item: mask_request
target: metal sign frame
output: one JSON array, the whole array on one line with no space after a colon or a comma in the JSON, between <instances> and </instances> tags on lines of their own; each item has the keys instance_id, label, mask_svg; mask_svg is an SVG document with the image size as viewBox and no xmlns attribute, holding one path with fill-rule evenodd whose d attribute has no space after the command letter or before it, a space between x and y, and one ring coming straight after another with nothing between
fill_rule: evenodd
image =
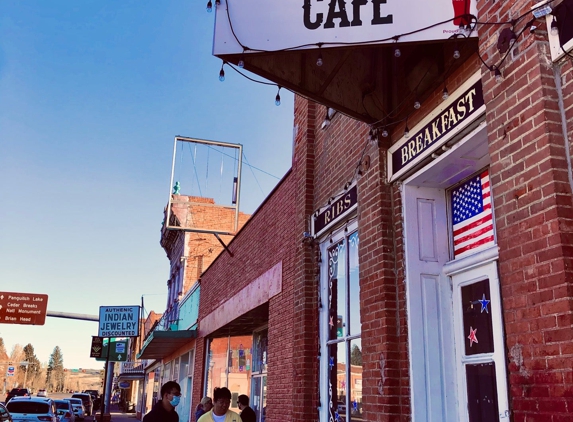
<instances>
[{"instance_id":1,"label":"metal sign frame","mask_svg":"<svg viewBox=\"0 0 573 422\"><path fill-rule=\"evenodd\" d=\"M169 198L165 222L165 228L168 230L176 230L188 232L207 233L218 235L235 235L238 230L238 226L240 203L241 180L242 166L242 145L238 144L185 137L180 136L176 136L174 140L173 155L169 191ZM187 142L218 146L238 149L238 165L237 172L236 201L234 205L221 205L227 208L234 209L235 213L234 220L233 231L223 230L217 230L201 227L189 227L175 226L170 224L171 215L173 214L172 209L172 205L177 202L176 199L178 195L172 193L174 183L174 179L176 160L177 142ZM199 206L205 206L206 204L200 202ZM185 204L193 205L192 201Z\"/></svg>"}]
</instances>

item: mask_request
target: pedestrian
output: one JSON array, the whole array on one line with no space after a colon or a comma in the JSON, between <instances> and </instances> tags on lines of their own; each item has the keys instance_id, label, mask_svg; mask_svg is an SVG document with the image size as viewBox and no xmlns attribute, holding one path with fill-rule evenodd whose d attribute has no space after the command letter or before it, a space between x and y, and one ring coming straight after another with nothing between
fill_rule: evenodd
<instances>
[{"instance_id":1,"label":"pedestrian","mask_svg":"<svg viewBox=\"0 0 573 422\"><path fill-rule=\"evenodd\" d=\"M181 396L181 388L179 384L174 381L169 381L162 386L160 392L161 396L161 400L158 401L149 413L144 416L143 422L179 422L179 417L175 409L178 404L179 404Z\"/></svg>"},{"instance_id":2,"label":"pedestrian","mask_svg":"<svg viewBox=\"0 0 573 422\"><path fill-rule=\"evenodd\" d=\"M211 398L207 396L205 396L197 406L196 408L195 415L195 421L197 422L202 415L207 412L211 410L213 406L213 403Z\"/></svg>"},{"instance_id":3,"label":"pedestrian","mask_svg":"<svg viewBox=\"0 0 573 422\"><path fill-rule=\"evenodd\" d=\"M241 422L240 415L229 409L232 395L229 389L224 387L214 389L213 404L213 408L204 414L199 418L198 422Z\"/></svg>"},{"instance_id":4,"label":"pedestrian","mask_svg":"<svg viewBox=\"0 0 573 422\"><path fill-rule=\"evenodd\" d=\"M249 397L246 395L238 395L238 406L241 411L240 415L242 422L256 422L256 415L253 409L249 405Z\"/></svg>"}]
</instances>

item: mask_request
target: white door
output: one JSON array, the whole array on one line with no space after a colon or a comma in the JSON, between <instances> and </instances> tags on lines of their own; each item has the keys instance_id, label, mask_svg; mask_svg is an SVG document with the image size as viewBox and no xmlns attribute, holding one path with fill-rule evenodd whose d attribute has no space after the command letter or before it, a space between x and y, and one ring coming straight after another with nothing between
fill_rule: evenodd
<instances>
[{"instance_id":1,"label":"white door","mask_svg":"<svg viewBox=\"0 0 573 422\"><path fill-rule=\"evenodd\" d=\"M412 415L413 422L458 422L456 392L456 366L452 314L452 289L449 279L442 272L444 264L449 260L449 245L445 191L441 189L425 188L405 185L403 189L404 225L406 248L406 285L409 338Z\"/></svg>"}]
</instances>

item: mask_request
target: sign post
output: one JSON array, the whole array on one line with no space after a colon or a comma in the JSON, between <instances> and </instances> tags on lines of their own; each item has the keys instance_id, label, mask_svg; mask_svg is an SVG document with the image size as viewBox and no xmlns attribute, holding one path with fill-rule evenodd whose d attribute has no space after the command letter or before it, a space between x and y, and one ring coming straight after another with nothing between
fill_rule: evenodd
<instances>
[{"instance_id":1,"label":"sign post","mask_svg":"<svg viewBox=\"0 0 573 422\"><path fill-rule=\"evenodd\" d=\"M104 422L110 419L110 415L106 408L106 402L109 403L110 392L111 388L107 388L108 371L111 353L112 337L138 337L140 328L140 306L101 306L99 315L98 336L102 338L102 344L105 348L103 338L107 338L107 348L105 361L104 384L102 393L101 414L99 421ZM127 343L122 343L116 342L115 353L114 358L118 358L118 360L127 360Z\"/></svg>"},{"instance_id":2,"label":"sign post","mask_svg":"<svg viewBox=\"0 0 573 422\"><path fill-rule=\"evenodd\" d=\"M44 325L47 311L48 295L44 294L21 293L9 292L0 292L0 323L11 324L34 325Z\"/></svg>"}]
</instances>

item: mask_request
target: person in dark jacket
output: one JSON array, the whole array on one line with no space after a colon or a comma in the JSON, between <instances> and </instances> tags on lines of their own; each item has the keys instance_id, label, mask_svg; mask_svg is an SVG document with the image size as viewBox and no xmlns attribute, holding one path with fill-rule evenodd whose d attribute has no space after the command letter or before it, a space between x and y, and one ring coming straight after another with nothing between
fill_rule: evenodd
<instances>
[{"instance_id":1,"label":"person in dark jacket","mask_svg":"<svg viewBox=\"0 0 573 422\"><path fill-rule=\"evenodd\" d=\"M179 384L174 381L169 381L162 386L160 392L161 398L149 413L144 416L143 422L179 422L179 417L175 409L178 404L179 404L181 396L181 388Z\"/></svg>"},{"instance_id":2,"label":"person in dark jacket","mask_svg":"<svg viewBox=\"0 0 573 422\"><path fill-rule=\"evenodd\" d=\"M238 395L238 406L241 411L240 415L242 422L256 422L256 415L253 409L249 407L249 397L246 395Z\"/></svg>"},{"instance_id":3,"label":"person in dark jacket","mask_svg":"<svg viewBox=\"0 0 573 422\"><path fill-rule=\"evenodd\" d=\"M212 409L213 405L211 397L205 396L197 406L195 413L195 422L197 422L202 415L208 412Z\"/></svg>"}]
</instances>

